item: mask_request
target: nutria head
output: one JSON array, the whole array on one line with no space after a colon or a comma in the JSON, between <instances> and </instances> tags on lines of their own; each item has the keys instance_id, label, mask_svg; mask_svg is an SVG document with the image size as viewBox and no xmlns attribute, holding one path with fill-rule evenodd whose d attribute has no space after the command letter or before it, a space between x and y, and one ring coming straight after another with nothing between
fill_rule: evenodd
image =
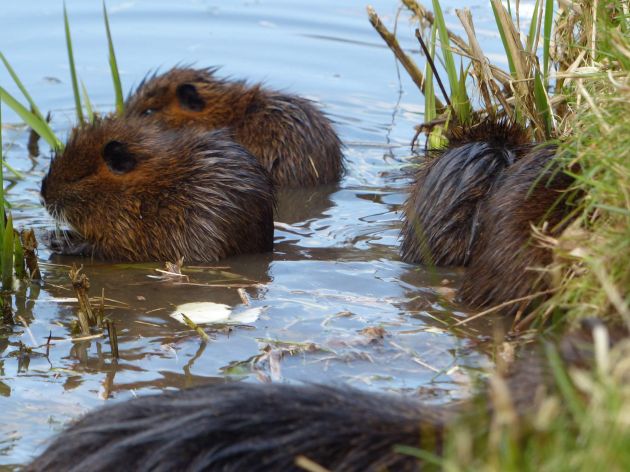
<instances>
[{"instance_id":1,"label":"nutria head","mask_svg":"<svg viewBox=\"0 0 630 472\"><path fill-rule=\"evenodd\" d=\"M272 247L273 231L273 190L268 174L246 150L229 139L223 131L205 132L192 129L168 130L139 119L110 117L79 126L72 131L66 147L53 158L49 171L42 182L41 192L46 208L52 216L70 226L86 240L94 256L109 259L137 261L159 260L214 261L234 254L269 251Z\"/></svg>"},{"instance_id":2,"label":"nutria head","mask_svg":"<svg viewBox=\"0 0 630 472\"><path fill-rule=\"evenodd\" d=\"M256 94L258 87L248 87L242 82L232 82L219 79L214 76L215 68L198 69L188 68L174 68L162 74L148 76L127 99L125 107L125 117L142 117L147 120L158 121L173 127L177 127L193 124L198 124L210 129L220 127L233 126L235 121L240 120Z\"/></svg>"},{"instance_id":3,"label":"nutria head","mask_svg":"<svg viewBox=\"0 0 630 472\"><path fill-rule=\"evenodd\" d=\"M242 81L233 81L216 78L213 69L174 68L163 74L147 77L127 100L124 116L138 118L176 128L195 126L208 130L223 127L229 128L235 140L248 149L271 174L274 184L281 186L298 187L336 182L341 176L343 169L343 158L340 141L330 122L322 112L310 101L294 95L277 92L256 84L249 85Z\"/></svg>"}]
</instances>

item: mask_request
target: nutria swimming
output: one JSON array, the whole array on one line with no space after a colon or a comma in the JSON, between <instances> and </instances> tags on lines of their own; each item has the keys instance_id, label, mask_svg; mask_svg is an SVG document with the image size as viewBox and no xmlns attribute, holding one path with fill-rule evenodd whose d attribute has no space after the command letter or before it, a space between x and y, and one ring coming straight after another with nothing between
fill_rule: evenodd
<instances>
[{"instance_id":1,"label":"nutria swimming","mask_svg":"<svg viewBox=\"0 0 630 472\"><path fill-rule=\"evenodd\" d=\"M552 251L534 243L530 227L546 222L556 236L564 227L557 226L571 211L562 197L574 180L559 169L547 170L555 161L555 146L534 144L522 128L506 122L486 122L474 128L457 130L450 138L448 147L418 170L410 195L404 206L401 252L404 261L430 265L467 265L463 284L457 295L461 301L475 308L488 307L506 302L546 288L544 277L537 270L551 263ZM510 305L503 312L514 313L519 305Z\"/></svg>"},{"instance_id":2,"label":"nutria swimming","mask_svg":"<svg viewBox=\"0 0 630 472\"><path fill-rule=\"evenodd\" d=\"M45 205L50 214L62 223L67 223L84 240L81 244L62 247L61 252L82 254L110 260L143 261L176 261L180 259L199 262L215 261L235 254L271 251L273 241L273 188L269 175L245 149L232 141L224 130L209 132L189 129L169 130L141 119L108 117L74 128L65 148L53 158L48 173L42 181L41 192Z\"/></svg>"},{"instance_id":3,"label":"nutria swimming","mask_svg":"<svg viewBox=\"0 0 630 472\"><path fill-rule=\"evenodd\" d=\"M424 470L422 461L397 449L397 445L417 448L438 455L442 453L446 434L457 421L465 421L482 431L494 412L488 397L492 390L485 388L473 400L442 405L424 404L409 396L368 393L356 389L313 385L259 384L236 382L146 396L107 406L89 413L58 436L35 461L26 467L27 471L195 470L246 471L295 471L304 470L295 464L297 458L304 457L328 470L343 471L407 471ZM537 411L533 393L556 388L545 355L541 350L528 350L514 363L504 378L511 404L509 411L523 418ZM583 330L563 336L560 352L566 362L592 367L592 343L590 333ZM584 349L584 341L590 344L591 350Z\"/></svg>"},{"instance_id":4,"label":"nutria swimming","mask_svg":"<svg viewBox=\"0 0 630 472\"><path fill-rule=\"evenodd\" d=\"M250 85L243 81L233 81L217 78L214 69L174 68L165 73L145 79L127 100L125 110L125 117L142 117L148 121L159 121L171 127L180 128L196 125L208 129L226 127L232 131L235 139L252 153L271 174L273 182L278 186L308 186L335 182L340 179L343 169L341 143L330 122L312 102L300 97L264 88L260 84Z\"/></svg>"}]
</instances>

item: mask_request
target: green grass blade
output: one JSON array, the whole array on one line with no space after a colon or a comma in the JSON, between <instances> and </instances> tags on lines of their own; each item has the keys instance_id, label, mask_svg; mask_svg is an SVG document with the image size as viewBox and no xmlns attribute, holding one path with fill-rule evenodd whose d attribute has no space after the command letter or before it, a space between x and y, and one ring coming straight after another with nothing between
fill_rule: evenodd
<instances>
[{"instance_id":1,"label":"green grass blade","mask_svg":"<svg viewBox=\"0 0 630 472\"><path fill-rule=\"evenodd\" d=\"M15 83L21 92L28 102L35 115L40 119L45 120L41 112L21 81L16 73L3 54L0 51L0 58L4 64L7 70Z\"/></svg>"},{"instance_id":2,"label":"green grass blade","mask_svg":"<svg viewBox=\"0 0 630 472\"><path fill-rule=\"evenodd\" d=\"M466 85L466 78L468 74L468 71L463 69L463 64L460 64L460 73L458 85L459 88L457 96L459 101L455 107L457 114L458 118L461 123L465 123L469 122L472 116L472 107L468 95Z\"/></svg>"},{"instance_id":3,"label":"green grass blade","mask_svg":"<svg viewBox=\"0 0 630 472\"><path fill-rule=\"evenodd\" d=\"M66 42L68 54L68 58L70 70L77 117L79 122L84 122L84 118L82 109L81 100L75 66L72 43L69 23L66 6L64 1L64 22Z\"/></svg>"},{"instance_id":4,"label":"green grass blade","mask_svg":"<svg viewBox=\"0 0 630 472\"><path fill-rule=\"evenodd\" d=\"M4 163L3 145L2 136L2 110L1 106L2 104L2 100L0 100L0 228L3 229L4 223L4 209L5 205L4 192L4 177L3 179Z\"/></svg>"},{"instance_id":5,"label":"green grass blade","mask_svg":"<svg viewBox=\"0 0 630 472\"><path fill-rule=\"evenodd\" d=\"M508 61L509 68L511 73L512 77L516 77L516 71L510 49L507 42L506 35L499 18L499 14L494 4L490 2L491 4L496 23L504 48Z\"/></svg>"},{"instance_id":6,"label":"green grass blade","mask_svg":"<svg viewBox=\"0 0 630 472\"><path fill-rule=\"evenodd\" d=\"M14 178L18 180L24 180L25 178L24 174L23 174L8 163L9 162L4 161L4 166L12 175L13 173Z\"/></svg>"},{"instance_id":7,"label":"green grass blade","mask_svg":"<svg viewBox=\"0 0 630 472\"><path fill-rule=\"evenodd\" d=\"M15 273L18 278L23 279L27 277L26 266L25 268L24 250L21 241L19 237L15 237L15 232L14 235L14 263Z\"/></svg>"},{"instance_id":8,"label":"green grass blade","mask_svg":"<svg viewBox=\"0 0 630 472\"><path fill-rule=\"evenodd\" d=\"M7 214L7 223L4 232L1 260L2 262L2 290L12 290L13 286L13 272L14 268L13 264L14 248L14 233L11 214Z\"/></svg>"},{"instance_id":9,"label":"green grass blade","mask_svg":"<svg viewBox=\"0 0 630 472\"><path fill-rule=\"evenodd\" d=\"M443 13L438 0L432 0L435 20L440 38L441 45L445 68L448 76L452 95L451 99L454 103L459 101L457 96L458 90L458 82L457 72L453 56L449 48L450 44L447 29L444 18Z\"/></svg>"},{"instance_id":10,"label":"green grass blade","mask_svg":"<svg viewBox=\"0 0 630 472\"><path fill-rule=\"evenodd\" d=\"M427 59L425 70L425 82L424 86L425 106L424 121L429 122L435 119L437 115L435 100L435 93L433 81L433 71ZM431 27L431 41L429 46L431 58L432 60L435 55L435 49L437 30L435 24Z\"/></svg>"},{"instance_id":11,"label":"green grass blade","mask_svg":"<svg viewBox=\"0 0 630 472\"><path fill-rule=\"evenodd\" d=\"M92 104L86 89L85 85L82 80L81 83L81 87L83 98L85 104L86 112L88 120L90 123L94 122L94 113Z\"/></svg>"},{"instance_id":12,"label":"green grass blade","mask_svg":"<svg viewBox=\"0 0 630 472\"><path fill-rule=\"evenodd\" d=\"M548 97L546 93L544 84L540 74L537 70L534 79L534 98L537 112L539 113L545 125L545 133L547 138L551 137L553 126L553 122L551 108Z\"/></svg>"},{"instance_id":13,"label":"green grass blade","mask_svg":"<svg viewBox=\"0 0 630 472\"><path fill-rule=\"evenodd\" d=\"M534 46L536 37L539 33L538 22L539 11L540 5L540 0L536 0L533 12L529 30L527 37L527 51L532 54L535 52L533 50Z\"/></svg>"},{"instance_id":14,"label":"green grass blade","mask_svg":"<svg viewBox=\"0 0 630 472\"><path fill-rule=\"evenodd\" d=\"M2 100L18 114L26 124L30 127L55 150L59 150L63 149L63 144L58 139L46 121L39 118L29 110L27 109L3 88L0 86L0 99Z\"/></svg>"},{"instance_id":15,"label":"green grass blade","mask_svg":"<svg viewBox=\"0 0 630 472\"><path fill-rule=\"evenodd\" d=\"M565 367L555 347L548 343L545 349L553 377L568 409L575 419L581 419L583 416L584 407L569 377Z\"/></svg>"},{"instance_id":16,"label":"green grass blade","mask_svg":"<svg viewBox=\"0 0 630 472\"><path fill-rule=\"evenodd\" d=\"M114 49L106 6L103 0L103 13L107 36L109 52L109 61L115 94L116 112L118 115L122 115L124 111L124 101L121 82Z\"/></svg>"},{"instance_id":17,"label":"green grass blade","mask_svg":"<svg viewBox=\"0 0 630 472\"><path fill-rule=\"evenodd\" d=\"M550 52L550 43L554 12L553 14L553 0L547 0L545 5L544 20L543 43L543 68L544 86L548 85L549 66Z\"/></svg>"},{"instance_id":18,"label":"green grass blade","mask_svg":"<svg viewBox=\"0 0 630 472\"><path fill-rule=\"evenodd\" d=\"M405 445L398 445L398 444L394 446L394 451L399 454L403 454L411 456L423 461L430 465L436 466L441 468L444 467L445 461L443 458L436 454L423 449Z\"/></svg>"}]
</instances>

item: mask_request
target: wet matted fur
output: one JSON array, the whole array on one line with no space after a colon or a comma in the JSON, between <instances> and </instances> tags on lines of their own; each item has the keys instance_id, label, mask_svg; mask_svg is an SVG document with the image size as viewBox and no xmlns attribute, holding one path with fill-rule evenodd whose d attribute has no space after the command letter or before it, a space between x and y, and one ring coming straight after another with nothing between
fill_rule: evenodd
<instances>
[{"instance_id":1,"label":"wet matted fur","mask_svg":"<svg viewBox=\"0 0 630 472\"><path fill-rule=\"evenodd\" d=\"M41 193L47 209L58 220L68 225L86 241L79 246L61 247L61 252L72 253L78 248L81 253L108 260L147 261L176 261L182 258L189 262L215 261L235 254L271 251L273 242L273 187L268 174L251 154L230 139L224 130L209 132L192 129L168 130L140 119L110 117L74 128L64 150L55 156L42 183Z\"/></svg>"},{"instance_id":2,"label":"wet matted fur","mask_svg":"<svg viewBox=\"0 0 630 472\"><path fill-rule=\"evenodd\" d=\"M124 115L162 123L175 128L198 126L204 129L229 128L233 134L234 139L249 150L269 172L276 186L297 187L331 183L339 180L343 172L344 164L340 141L329 119L309 100L297 96L268 89L259 84L250 85L243 81L235 81L218 78L215 69L174 68L162 74L147 77L127 100Z\"/></svg>"}]
</instances>

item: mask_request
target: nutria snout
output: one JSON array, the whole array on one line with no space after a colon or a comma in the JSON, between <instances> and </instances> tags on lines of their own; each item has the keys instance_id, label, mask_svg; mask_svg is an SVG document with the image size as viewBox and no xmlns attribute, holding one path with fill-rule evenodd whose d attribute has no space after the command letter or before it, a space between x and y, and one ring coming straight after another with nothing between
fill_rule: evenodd
<instances>
[{"instance_id":1,"label":"nutria snout","mask_svg":"<svg viewBox=\"0 0 630 472\"><path fill-rule=\"evenodd\" d=\"M48 212L59 221L67 224L86 241L81 247L84 254L111 260L144 261L162 260L213 261L237 254L271 251L273 238L273 188L269 175L245 149L231 140L224 130L205 132L190 129L168 130L141 119L108 117L73 129L65 149L53 158L48 173L42 182L41 193Z\"/></svg>"},{"instance_id":2,"label":"nutria snout","mask_svg":"<svg viewBox=\"0 0 630 472\"><path fill-rule=\"evenodd\" d=\"M519 298L538 290L545 290L547 281L538 270L551 262L551 250L533 242L531 227L546 222L551 235L558 235L564 227L557 226L571 211L562 197L573 181L565 172L548 169L555 161L555 146L534 144L522 128L506 122L487 121L471 129L456 129L449 138L449 146L419 168L404 208L401 252L404 261L430 265L467 265L459 297L462 302L477 308L488 307ZM512 313L529 305L509 304L503 312Z\"/></svg>"},{"instance_id":3,"label":"nutria snout","mask_svg":"<svg viewBox=\"0 0 630 472\"><path fill-rule=\"evenodd\" d=\"M193 125L209 130L224 127L230 129L235 140L248 149L271 174L273 182L278 186L295 187L338 182L343 171L343 158L340 141L330 122L313 102L294 95L282 93L265 88L260 85L249 85L242 81L230 81L215 77L216 69L175 68L163 74L146 79L127 100L125 114L129 117L141 117L148 121L160 122L174 128L181 128Z\"/></svg>"}]
</instances>

